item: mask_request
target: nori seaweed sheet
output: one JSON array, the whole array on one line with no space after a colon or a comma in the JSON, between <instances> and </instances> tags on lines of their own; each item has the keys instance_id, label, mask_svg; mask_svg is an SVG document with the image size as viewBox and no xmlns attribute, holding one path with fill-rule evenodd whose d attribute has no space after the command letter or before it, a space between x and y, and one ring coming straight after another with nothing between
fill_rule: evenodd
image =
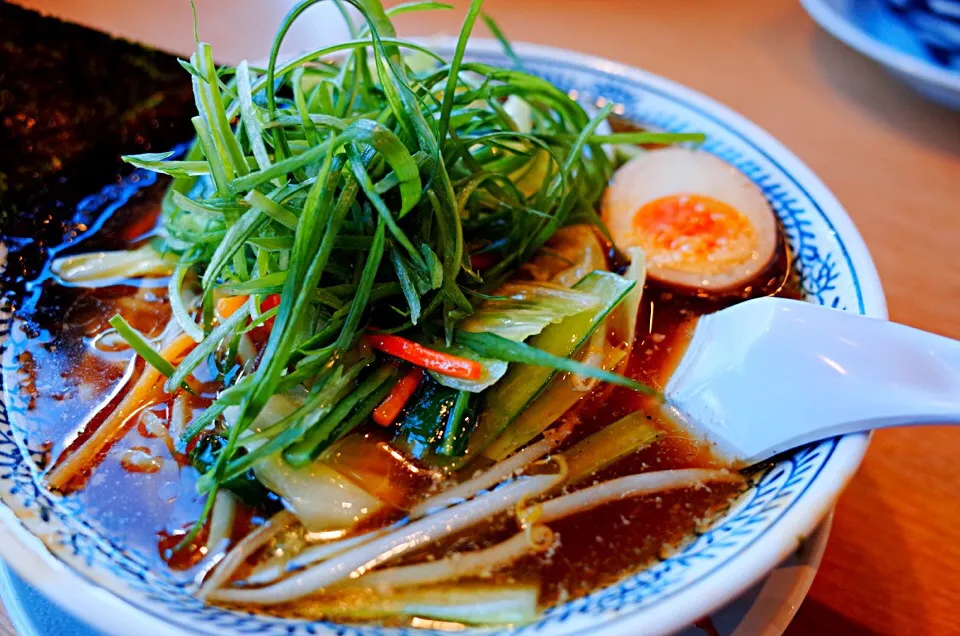
<instances>
[{"instance_id":1,"label":"nori seaweed sheet","mask_svg":"<svg viewBox=\"0 0 960 636\"><path fill-rule=\"evenodd\" d=\"M122 154L169 150L193 135L189 117L193 109L190 79L175 57L83 27L47 17L0 0L0 239L9 249L7 268L0 277L0 291L15 304L25 282L35 277L46 260L48 248L61 243L91 221L77 205L86 198L133 171L119 159Z\"/></svg>"}]
</instances>

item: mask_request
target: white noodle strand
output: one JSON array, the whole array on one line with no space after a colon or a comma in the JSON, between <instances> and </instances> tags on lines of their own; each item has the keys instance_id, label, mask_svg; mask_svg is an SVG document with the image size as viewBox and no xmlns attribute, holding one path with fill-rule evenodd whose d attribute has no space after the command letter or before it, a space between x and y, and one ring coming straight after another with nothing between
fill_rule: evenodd
<instances>
[{"instance_id":1,"label":"white noodle strand","mask_svg":"<svg viewBox=\"0 0 960 636\"><path fill-rule=\"evenodd\" d=\"M196 596L202 600L210 596L212 592L226 583L237 569L254 553L270 540L286 530L297 522L297 517L287 510L283 510L272 517L265 523L240 541L224 558L214 572L210 575L197 592Z\"/></svg>"},{"instance_id":2,"label":"white noodle strand","mask_svg":"<svg viewBox=\"0 0 960 636\"><path fill-rule=\"evenodd\" d=\"M555 535L547 526L534 526L529 532L523 531L500 543L485 549L469 552L457 553L443 559L435 561L375 571L360 578L344 581L344 585L352 587L389 588L406 587L433 584L473 576L488 576L495 570L510 564L531 553L543 551L554 545Z\"/></svg>"},{"instance_id":3,"label":"white noodle strand","mask_svg":"<svg viewBox=\"0 0 960 636\"><path fill-rule=\"evenodd\" d=\"M421 502L410 511L410 519L414 520L422 517L429 513L460 503L514 476L530 464L550 452L554 445L551 441L542 440L505 459L468 481L441 492ZM285 564L270 564L262 566L253 572L251 576L244 580L244 585L264 585L278 580L292 572L334 557L353 547L371 541L391 530L388 528L345 539L308 548Z\"/></svg>"},{"instance_id":4,"label":"white noodle strand","mask_svg":"<svg viewBox=\"0 0 960 636\"><path fill-rule=\"evenodd\" d=\"M210 594L210 599L222 602L256 605L270 605L292 601L314 593L349 578L356 578L390 560L489 519L508 510L524 498L533 498L546 492L558 484L558 476L540 475L522 479L469 501L423 518L342 554L339 558L322 563L267 587L255 589L222 589Z\"/></svg>"},{"instance_id":5,"label":"white noodle strand","mask_svg":"<svg viewBox=\"0 0 960 636\"><path fill-rule=\"evenodd\" d=\"M217 492L210 523L209 537L206 545L207 551L206 557L209 558L217 552L225 552L225 548L229 543L233 530L237 506L237 498L227 490L221 490Z\"/></svg>"},{"instance_id":6,"label":"white noodle strand","mask_svg":"<svg viewBox=\"0 0 960 636\"><path fill-rule=\"evenodd\" d=\"M420 517L432 511L450 506L471 498L481 491L488 489L513 476L533 462L550 452L553 447L553 443L547 440L542 440L536 443L532 444L494 465L485 471L467 481L439 493L421 502L410 510L411 517Z\"/></svg>"},{"instance_id":7,"label":"white noodle strand","mask_svg":"<svg viewBox=\"0 0 960 636\"><path fill-rule=\"evenodd\" d=\"M285 563L271 563L258 568L248 577L243 581L244 585L264 585L280 579L288 573L305 568L316 563L330 559L343 553L352 548L371 541L385 533L385 529L370 532L355 536L309 547Z\"/></svg>"},{"instance_id":8,"label":"white noodle strand","mask_svg":"<svg viewBox=\"0 0 960 636\"><path fill-rule=\"evenodd\" d=\"M585 511L613 501L688 487L700 487L709 482L743 482L743 477L736 473L720 469L677 469L637 474L611 480L549 500L540 505L540 514L537 518L537 523L548 523L567 516Z\"/></svg>"}]
</instances>

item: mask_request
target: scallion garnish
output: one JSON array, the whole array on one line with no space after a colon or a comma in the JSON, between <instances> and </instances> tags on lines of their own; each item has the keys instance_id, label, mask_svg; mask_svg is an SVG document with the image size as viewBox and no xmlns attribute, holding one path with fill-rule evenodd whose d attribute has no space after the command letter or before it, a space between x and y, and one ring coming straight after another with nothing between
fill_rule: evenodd
<instances>
[{"instance_id":1,"label":"scallion garnish","mask_svg":"<svg viewBox=\"0 0 960 636\"><path fill-rule=\"evenodd\" d=\"M210 46L202 43L184 67L192 79L196 100L196 142L183 160L162 152L125 158L131 164L175 177L163 206L162 235L167 250L180 257L168 288L175 320L198 344L176 369L120 318L111 322L138 353L167 376L166 390L175 390L209 356L236 357L243 337L260 339L259 356L188 428L181 447L210 426L227 426L226 440L200 484L211 497L224 482L278 451L297 464L305 463L371 414L399 374L389 361L390 354L432 369L474 378L479 363L444 352L455 344L501 364L543 365L650 392L633 380L488 333L471 333L457 328L479 303L500 297L495 291L562 227L573 222L597 222L595 210L614 169L604 144L699 142L701 135L645 132L601 134L596 131L612 109L612 103L591 116L562 90L526 71L496 24L482 16L515 65L509 69L470 61L466 53L470 32L480 14L481 0L472 0L453 56L447 60L422 45L397 38L390 15L450 7L438 2L414 2L385 10L377 0L343 0L361 15L363 26L350 25L351 40L279 62L279 48L293 21L318 0L301 0L288 14L278 32L265 70L242 63L235 69L217 69ZM467 413L483 401L483 393L458 392L436 452L447 457L462 455L477 417ZM311 391L306 405L254 436L261 443L240 453L249 429L271 397L297 387ZM250 296L241 309L217 320L216 297ZM236 360L220 360L218 369L236 369ZM373 343L378 352L371 363L364 343ZM192 284L200 294L194 302L187 290Z\"/></svg>"}]
</instances>

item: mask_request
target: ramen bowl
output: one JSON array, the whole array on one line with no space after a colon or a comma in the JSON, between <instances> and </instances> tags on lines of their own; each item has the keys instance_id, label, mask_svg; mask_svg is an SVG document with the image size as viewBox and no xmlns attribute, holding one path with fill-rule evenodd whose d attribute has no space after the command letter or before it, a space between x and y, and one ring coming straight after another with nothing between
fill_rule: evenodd
<instances>
[{"instance_id":1,"label":"ramen bowl","mask_svg":"<svg viewBox=\"0 0 960 636\"><path fill-rule=\"evenodd\" d=\"M143 556L97 524L76 498L48 491L36 462L40 442L30 421L28 400L17 387L19 333L7 316L0 328L4 342L2 401L0 411L0 556L32 585L94 627L106 633L192 634L350 634L360 636L441 633L427 629L356 626L278 618L208 606L193 596L187 586L148 566ZM853 435L824 441L791 451L764 468L752 487L715 523L667 556L611 586L550 608L535 622L496 631L503 634L669 633L684 627L736 597L782 561L821 522L857 468L868 445L868 435ZM866 247L843 207L805 165L766 133L732 111L691 90L649 73L607 60L552 48L521 44L515 47L527 70L544 77L587 106L614 105L614 112L650 129L673 132L698 132L706 134L704 149L737 167L761 189L782 223L807 301L874 317L886 317L882 288ZM509 64L497 42L473 40L468 57L479 62ZM153 176L137 172L100 193L99 201L113 202L135 183ZM456 43L450 39L430 42L442 54L450 55ZM492 633L487 628L464 633Z\"/></svg>"}]
</instances>

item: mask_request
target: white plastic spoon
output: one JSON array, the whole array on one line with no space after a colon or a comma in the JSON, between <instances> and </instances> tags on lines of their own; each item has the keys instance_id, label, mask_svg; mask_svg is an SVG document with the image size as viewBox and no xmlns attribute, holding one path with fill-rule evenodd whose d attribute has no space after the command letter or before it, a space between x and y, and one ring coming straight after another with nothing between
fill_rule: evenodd
<instances>
[{"instance_id":1,"label":"white plastic spoon","mask_svg":"<svg viewBox=\"0 0 960 636\"><path fill-rule=\"evenodd\" d=\"M799 301L765 298L748 301L700 319L687 351L665 388L666 399L678 418L717 443L718 449L748 463L755 463L802 444L838 435L894 426L949 423L960 424L960 342L887 321L868 318Z\"/></svg>"}]
</instances>

